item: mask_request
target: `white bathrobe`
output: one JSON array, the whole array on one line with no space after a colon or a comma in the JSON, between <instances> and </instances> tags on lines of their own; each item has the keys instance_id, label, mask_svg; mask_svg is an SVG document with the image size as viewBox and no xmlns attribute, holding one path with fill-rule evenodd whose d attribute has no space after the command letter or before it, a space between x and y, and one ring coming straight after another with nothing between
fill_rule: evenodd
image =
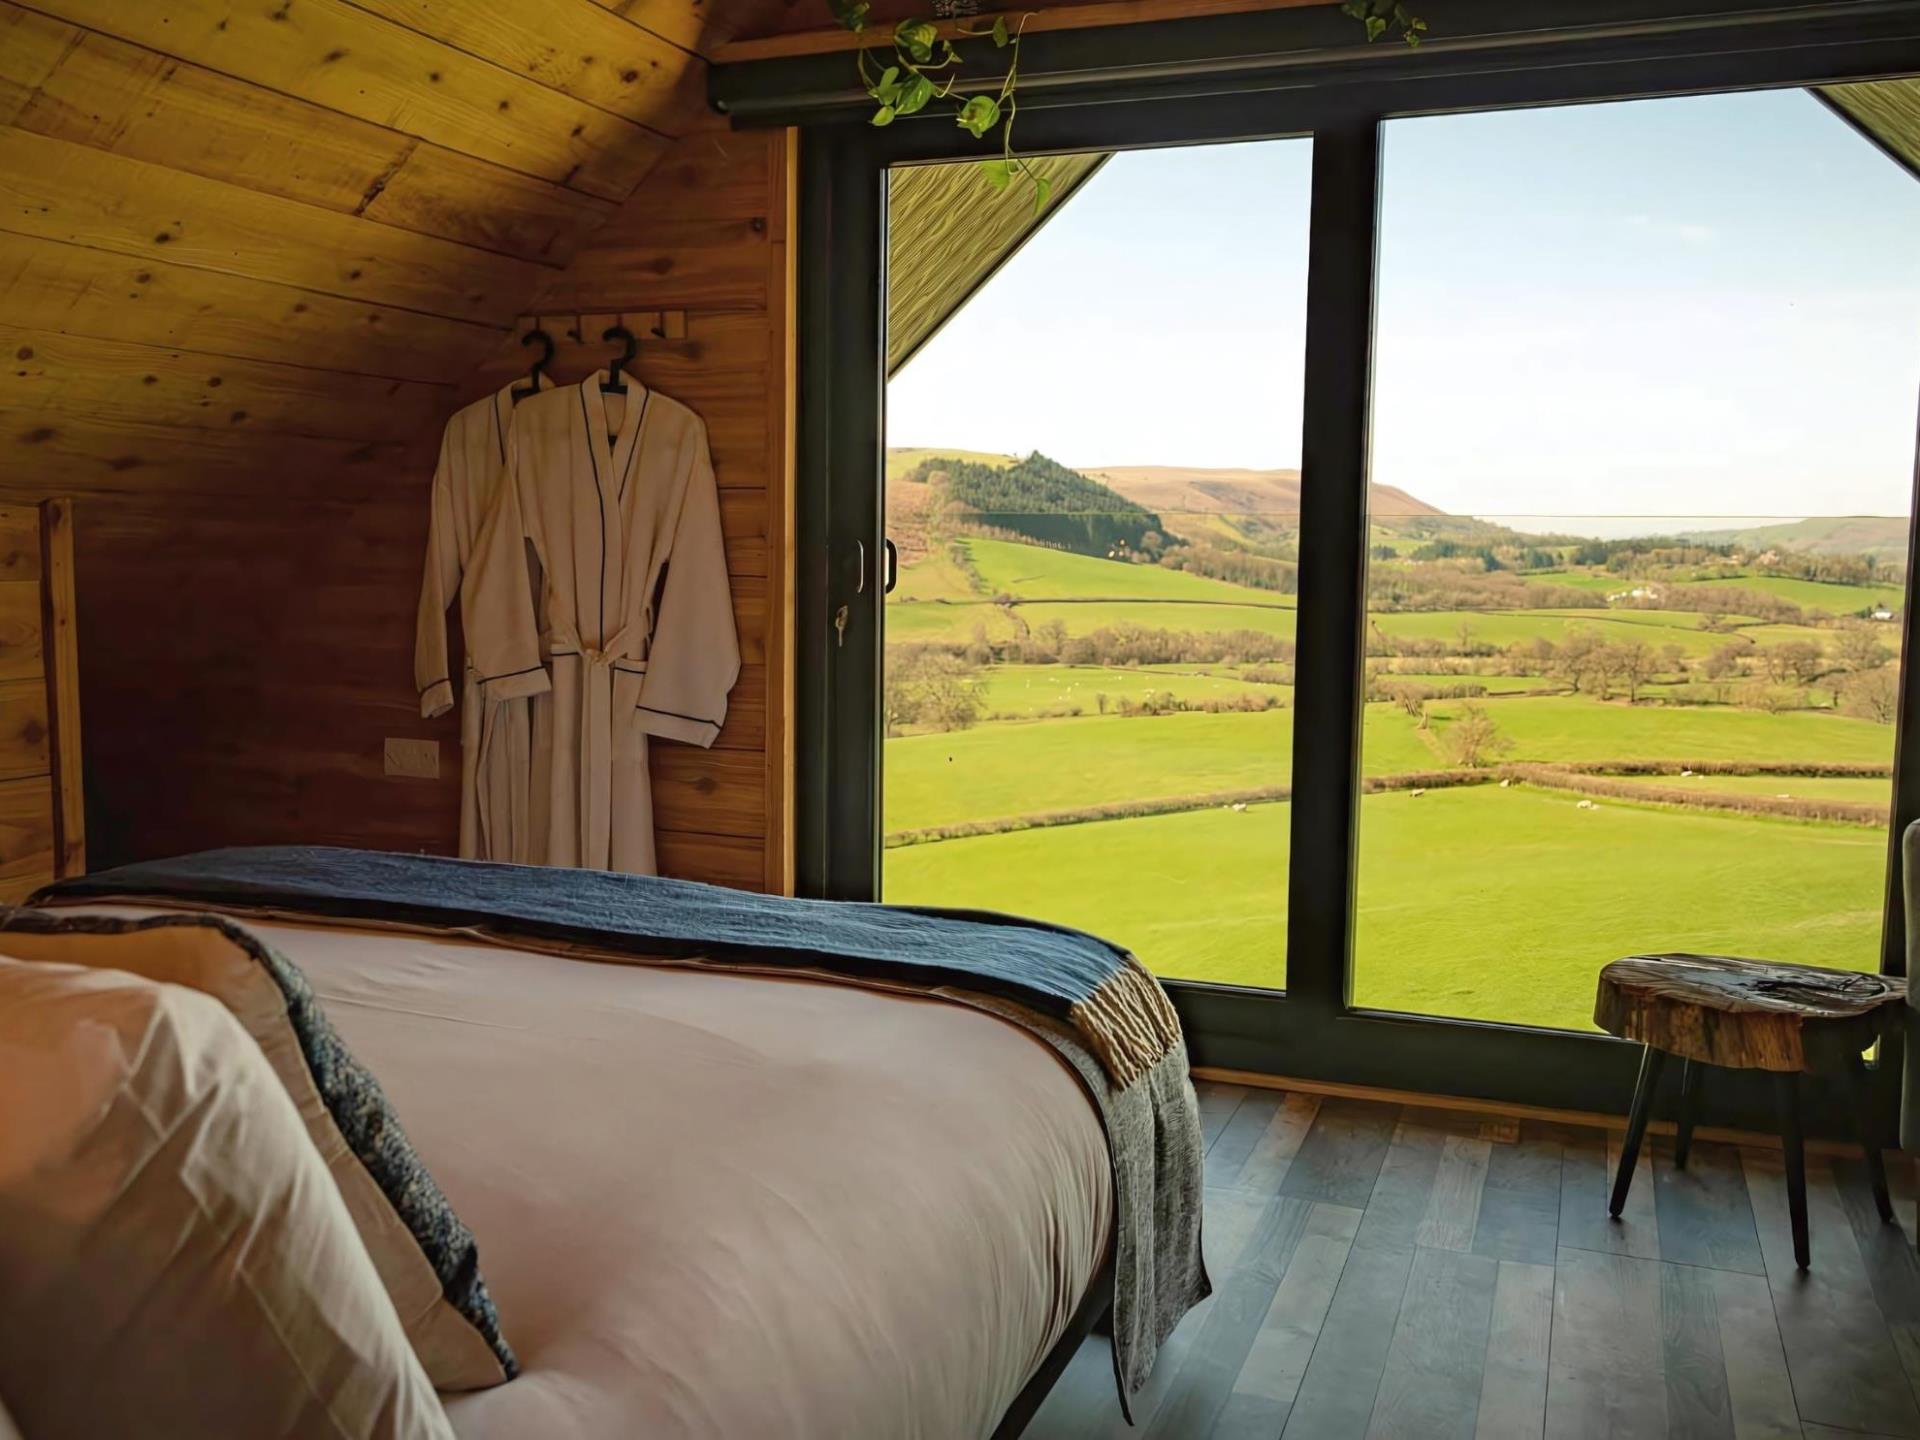
<instances>
[{"instance_id":1,"label":"white bathrobe","mask_svg":"<svg viewBox=\"0 0 1920 1440\"><path fill-rule=\"evenodd\" d=\"M416 630L415 675L423 717L441 716L454 704L454 690L446 621L447 606L458 596L484 521L499 490L516 406L511 393L520 381L458 411L446 425L433 481L428 548ZM471 859L525 860L528 842L526 780L530 764L529 716L524 700L484 705L470 648L461 670L461 804L458 854ZM543 374L541 389L552 388Z\"/></svg>"},{"instance_id":2,"label":"white bathrobe","mask_svg":"<svg viewBox=\"0 0 1920 1440\"><path fill-rule=\"evenodd\" d=\"M600 391L605 372L522 403L506 443L506 475L461 590L468 641L488 703L531 697L530 860L538 863L657 873L648 763L649 736L710 747L720 730L740 663L716 491L704 424L692 410L629 379L624 404ZM525 579L531 553L537 592L530 598ZM610 431L608 401L619 409Z\"/></svg>"}]
</instances>

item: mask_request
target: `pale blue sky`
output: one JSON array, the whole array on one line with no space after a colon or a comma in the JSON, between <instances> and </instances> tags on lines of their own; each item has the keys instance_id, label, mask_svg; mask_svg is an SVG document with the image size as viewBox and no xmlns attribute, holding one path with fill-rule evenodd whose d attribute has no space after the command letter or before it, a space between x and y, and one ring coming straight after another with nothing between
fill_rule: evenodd
<instances>
[{"instance_id":1,"label":"pale blue sky","mask_svg":"<svg viewBox=\"0 0 1920 1440\"><path fill-rule=\"evenodd\" d=\"M1740 517L1907 513L1920 385L1920 185L1809 96L1799 90L1395 121L1385 131L1374 476L1453 512L1514 517ZM1310 143L1303 140L1124 154L1113 159L889 387L889 443L1050 454L1076 467L1133 464L1288 467L1299 464Z\"/></svg>"}]
</instances>

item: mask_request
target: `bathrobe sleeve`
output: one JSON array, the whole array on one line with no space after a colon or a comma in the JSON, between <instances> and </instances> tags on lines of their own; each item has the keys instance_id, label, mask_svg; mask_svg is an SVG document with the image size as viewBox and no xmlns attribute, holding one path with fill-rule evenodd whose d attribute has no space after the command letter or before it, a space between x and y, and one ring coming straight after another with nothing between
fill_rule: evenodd
<instances>
[{"instance_id":1,"label":"bathrobe sleeve","mask_svg":"<svg viewBox=\"0 0 1920 1440\"><path fill-rule=\"evenodd\" d=\"M508 438L505 471L490 512L484 524L461 589L466 641L485 701L492 702L547 692L552 684L540 653L538 619L534 611L526 549L531 542L543 568L547 565L545 547L527 522L538 515L523 492L528 479L515 438Z\"/></svg>"},{"instance_id":2,"label":"bathrobe sleeve","mask_svg":"<svg viewBox=\"0 0 1920 1440\"><path fill-rule=\"evenodd\" d=\"M721 526L717 490L704 426L696 423L686 442L688 474L662 582L646 672L637 711L640 728L651 735L707 747L716 739L725 718L729 693L739 673L740 657Z\"/></svg>"},{"instance_id":3,"label":"bathrobe sleeve","mask_svg":"<svg viewBox=\"0 0 1920 1440\"><path fill-rule=\"evenodd\" d=\"M452 707L454 699L445 612L461 586L462 570L457 524L453 513L451 462L452 427L443 438L431 490L431 508L427 553L416 625L415 675L422 717L440 716Z\"/></svg>"}]
</instances>

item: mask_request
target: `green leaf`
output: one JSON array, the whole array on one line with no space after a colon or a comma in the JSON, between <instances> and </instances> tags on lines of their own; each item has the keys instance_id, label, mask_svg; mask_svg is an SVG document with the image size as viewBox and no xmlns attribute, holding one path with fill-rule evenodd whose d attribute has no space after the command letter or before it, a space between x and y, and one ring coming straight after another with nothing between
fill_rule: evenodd
<instances>
[{"instance_id":1,"label":"green leaf","mask_svg":"<svg viewBox=\"0 0 1920 1440\"><path fill-rule=\"evenodd\" d=\"M995 17L991 33L994 45L998 48L1005 48L1010 42L1010 36L1005 15Z\"/></svg>"},{"instance_id":2,"label":"green leaf","mask_svg":"<svg viewBox=\"0 0 1920 1440\"><path fill-rule=\"evenodd\" d=\"M1011 163L1005 159L992 159L979 162L981 170L990 185L997 191L1005 191L1009 187L1012 177Z\"/></svg>"},{"instance_id":3,"label":"green leaf","mask_svg":"<svg viewBox=\"0 0 1920 1440\"><path fill-rule=\"evenodd\" d=\"M1368 15L1365 20L1366 35L1369 42L1377 40L1387 27L1387 21L1379 16Z\"/></svg>"},{"instance_id":4,"label":"green leaf","mask_svg":"<svg viewBox=\"0 0 1920 1440\"><path fill-rule=\"evenodd\" d=\"M915 72L901 87L895 106L899 114L905 115L920 112L936 94L934 83L925 75Z\"/></svg>"},{"instance_id":5,"label":"green leaf","mask_svg":"<svg viewBox=\"0 0 1920 1440\"><path fill-rule=\"evenodd\" d=\"M871 9L870 0L830 0L835 21L844 28L857 33L866 29Z\"/></svg>"},{"instance_id":6,"label":"green leaf","mask_svg":"<svg viewBox=\"0 0 1920 1440\"><path fill-rule=\"evenodd\" d=\"M982 138L999 123L1001 112L998 101L988 95L974 95L961 107L956 117L957 124L977 138Z\"/></svg>"},{"instance_id":7,"label":"green leaf","mask_svg":"<svg viewBox=\"0 0 1920 1440\"><path fill-rule=\"evenodd\" d=\"M1044 208L1050 199L1052 186L1048 178L1029 169L1028 173L1033 183L1035 194L1035 206L1036 214Z\"/></svg>"},{"instance_id":8,"label":"green leaf","mask_svg":"<svg viewBox=\"0 0 1920 1440\"><path fill-rule=\"evenodd\" d=\"M937 28L930 20L905 20L897 26L894 33L894 45L917 63L929 63L932 59L934 45L939 38Z\"/></svg>"},{"instance_id":9,"label":"green leaf","mask_svg":"<svg viewBox=\"0 0 1920 1440\"><path fill-rule=\"evenodd\" d=\"M900 70L899 66L887 66L869 92L882 101L890 100L898 93Z\"/></svg>"},{"instance_id":10,"label":"green leaf","mask_svg":"<svg viewBox=\"0 0 1920 1440\"><path fill-rule=\"evenodd\" d=\"M870 123L876 127L883 127L891 124L898 113L895 105L888 104L880 106L871 118Z\"/></svg>"}]
</instances>

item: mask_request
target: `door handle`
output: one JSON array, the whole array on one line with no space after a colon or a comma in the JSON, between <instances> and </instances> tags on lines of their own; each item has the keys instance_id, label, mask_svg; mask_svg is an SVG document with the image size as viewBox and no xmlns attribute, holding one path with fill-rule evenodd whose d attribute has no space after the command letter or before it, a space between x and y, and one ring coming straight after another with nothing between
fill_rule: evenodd
<instances>
[{"instance_id":1,"label":"door handle","mask_svg":"<svg viewBox=\"0 0 1920 1440\"><path fill-rule=\"evenodd\" d=\"M883 595L893 593L899 577L899 564L897 547L891 538L883 538L884 566L883 570L884 580L882 591Z\"/></svg>"}]
</instances>

